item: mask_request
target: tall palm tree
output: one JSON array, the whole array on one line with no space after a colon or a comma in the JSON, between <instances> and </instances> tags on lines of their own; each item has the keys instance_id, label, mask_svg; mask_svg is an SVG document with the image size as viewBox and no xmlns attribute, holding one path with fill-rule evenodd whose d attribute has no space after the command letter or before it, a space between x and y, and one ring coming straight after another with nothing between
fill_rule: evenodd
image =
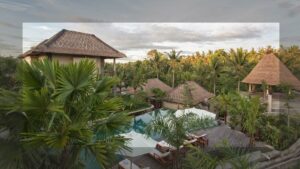
<instances>
[{"instance_id":1,"label":"tall palm tree","mask_svg":"<svg viewBox=\"0 0 300 169\"><path fill-rule=\"evenodd\" d=\"M221 59L222 59L218 53L214 53L216 54L213 54L208 58L207 65L206 64L207 69L205 71L208 79L212 81L213 85L213 91L216 96L216 83L218 78L219 77L222 70L222 63Z\"/></svg>"},{"instance_id":2,"label":"tall palm tree","mask_svg":"<svg viewBox=\"0 0 300 169\"><path fill-rule=\"evenodd\" d=\"M153 64L155 69L156 77L157 78L159 78L160 68L162 57L164 55L156 50L150 50L152 51L148 52L148 56L150 57L150 60Z\"/></svg>"},{"instance_id":3,"label":"tall palm tree","mask_svg":"<svg viewBox=\"0 0 300 169\"><path fill-rule=\"evenodd\" d=\"M67 65L59 65L58 63L45 60L34 62L30 64L23 62L17 75L22 78L22 86L20 91L15 93L2 90L0 93L0 110L1 116L0 135L6 132L5 136L0 138L1 143L0 154L10 152L14 152L0 159L1 166L5 168L59 168L63 169L70 168L84 168L87 162L83 159L91 158L95 158L99 166L104 168L110 165L115 156L115 152L125 147L125 143L126 139L114 134L120 131L129 123L130 119L126 113L119 112L122 108L122 100L111 96L111 90L113 86L117 81L111 78L107 78L99 79L94 62L86 60L80 62Z\"/></svg>"},{"instance_id":4,"label":"tall palm tree","mask_svg":"<svg viewBox=\"0 0 300 169\"><path fill-rule=\"evenodd\" d=\"M167 55L171 62L170 61L170 65L172 70L172 85L173 89L175 85L175 75L176 69L178 66L179 61L180 63L181 56L180 56L182 51L176 52L175 50L171 50L168 54L167 51L165 54Z\"/></svg>"},{"instance_id":5,"label":"tall palm tree","mask_svg":"<svg viewBox=\"0 0 300 169\"><path fill-rule=\"evenodd\" d=\"M230 67L229 71L234 75L237 80L237 91L240 92L240 85L242 78L246 75L248 71L247 70L249 64L247 59L248 55L248 52L245 50L241 48L237 48L236 50L232 49L230 50L228 59L227 60Z\"/></svg>"}]
</instances>

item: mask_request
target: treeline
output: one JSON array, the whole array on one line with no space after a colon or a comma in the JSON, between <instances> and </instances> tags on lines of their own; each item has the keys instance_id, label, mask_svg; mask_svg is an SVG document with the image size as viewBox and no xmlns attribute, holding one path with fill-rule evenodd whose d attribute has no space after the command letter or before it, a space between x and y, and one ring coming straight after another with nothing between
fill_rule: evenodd
<instances>
[{"instance_id":1,"label":"treeline","mask_svg":"<svg viewBox=\"0 0 300 169\"><path fill-rule=\"evenodd\" d=\"M257 50L246 50L241 48L231 49L228 51L221 49L213 51L203 52L197 52L192 55L184 55L179 51L173 50L167 53L164 53L157 50L150 50L147 54L147 59L140 61L118 64L117 65L117 75L121 80L120 87L127 87L129 86L137 88L147 79L152 78L158 78L173 87L186 81L192 80L197 82L213 93L217 94L219 93L240 90L247 90L248 88L245 84L241 83L243 79L254 67L263 56L269 52L273 52L300 80L300 50L298 46L293 46L289 47L282 47L279 49L275 49L270 47ZM112 71L112 64L106 64L106 70Z\"/></svg>"}]
</instances>

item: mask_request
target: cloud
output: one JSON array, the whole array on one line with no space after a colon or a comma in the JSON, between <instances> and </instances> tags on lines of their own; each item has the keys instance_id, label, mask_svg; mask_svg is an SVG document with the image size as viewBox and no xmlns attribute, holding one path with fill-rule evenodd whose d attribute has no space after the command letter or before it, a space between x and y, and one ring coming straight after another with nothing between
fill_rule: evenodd
<instances>
[{"instance_id":1,"label":"cloud","mask_svg":"<svg viewBox=\"0 0 300 169\"><path fill-rule=\"evenodd\" d=\"M36 26L35 28L47 31L50 30L51 30L51 28L47 26Z\"/></svg>"},{"instance_id":2,"label":"cloud","mask_svg":"<svg viewBox=\"0 0 300 169\"><path fill-rule=\"evenodd\" d=\"M106 32L102 27L103 33L101 32L101 28L98 29L100 33L96 34L101 38L103 37L105 40L110 41L111 44L117 48L123 50L130 50L142 48L143 49L151 49L155 48L160 49L175 49L179 46L169 44L172 43L195 43L206 42L206 43L218 41L227 41L247 39L252 39L259 38L263 35L264 31L271 27L264 26L260 26L245 23L246 24L222 24L212 23L208 24L194 23L162 24L164 23L159 24L143 23L139 24L129 23L128 24L122 23L116 23L105 26ZM206 27L204 29L201 27Z\"/></svg>"},{"instance_id":3,"label":"cloud","mask_svg":"<svg viewBox=\"0 0 300 169\"><path fill-rule=\"evenodd\" d=\"M289 17L294 17L298 15L300 10L300 1L284 1L280 0L278 3L278 6L283 9L287 11Z\"/></svg>"},{"instance_id":4,"label":"cloud","mask_svg":"<svg viewBox=\"0 0 300 169\"><path fill-rule=\"evenodd\" d=\"M30 5L29 5L25 3L11 1L7 1L3 0L5 1L0 2L0 8L12 11L19 12L27 10L29 7L30 9Z\"/></svg>"}]
</instances>

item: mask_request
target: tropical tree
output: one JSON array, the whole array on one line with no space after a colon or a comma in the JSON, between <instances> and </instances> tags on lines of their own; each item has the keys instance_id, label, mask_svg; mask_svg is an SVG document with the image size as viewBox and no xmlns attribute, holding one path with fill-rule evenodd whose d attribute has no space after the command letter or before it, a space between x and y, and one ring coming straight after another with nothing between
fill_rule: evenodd
<instances>
[{"instance_id":1,"label":"tropical tree","mask_svg":"<svg viewBox=\"0 0 300 169\"><path fill-rule=\"evenodd\" d=\"M222 59L221 57L223 52L221 51L217 51L214 53L212 53L211 57L208 58L208 62L206 66L207 67L206 72L208 80L212 81L213 85L213 91L216 96L216 83L221 73L222 69Z\"/></svg>"},{"instance_id":2,"label":"tropical tree","mask_svg":"<svg viewBox=\"0 0 300 169\"><path fill-rule=\"evenodd\" d=\"M181 51L177 52L174 50L172 50L168 53L164 53L167 55L171 62L170 63L171 68L172 72L172 86L174 89L175 83L175 76L176 68L177 70L179 66L178 62L179 64L181 57L180 53L181 55Z\"/></svg>"},{"instance_id":3,"label":"tropical tree","mask_svg":"<svg viewBox=\"0 0 300 169\"><path fill-rule=\"evenodd\" d=\"M250 140L249 145L252 146L254 145L255 139L254 134L257 132L258 128L258 119L261 113L261 104L259 98L260 97L250 97L246 102L245 108L244 106L245 116L245 121L243 122L243 126L249 135L250 136Z\"/></svg>"},{"instance_id":4,"label":"tropical tree","mask_svg":"<svg viewBox=\"0 0 300 169\"><path fill-rule=\"evenodd\" d=\"M249 64L247 59L248 55L249 55L247 51L241 48L237 48L236 50L232 49L230 50L228 59L227 59L229 66L230 69L227 71L230 71L237 80L237 91L240 92L240 85L242 78L248 73L247 68Z\"/></svg>"},{"instance_id":5,"label":"tropical tree","mask_svg":"<svg viewBox=\"0 0 300 169\"><path fill-rule=\"evenodd\" d=\"M234 102L234 98L236 95L235 93L231 93L225 94L224 93L217 96L212 99L212 104L217 111L219 112L218 115L219 117L222 113L224 117L225 125L227 122L227 117L228 113L230 110L232 106L232 104L236 104Z\"/></svg>"},{"instance_id":6,"label":"tropical tree","mask_svg":"<svg viewBox=\"0 0 300 169\"><path fill-rule=\"evenodd\" d=\"M12 57L1 57L0 55L0 88L2 88L10 90L17 90L20 85L19 84L17 81L16 76L16 72L18 60L16 58Z\"/></svg>"},{"instance_id":7,"label":"tropical tree","mask_svg":"<svg viewBox=\"0 0 300 169\"><path fill-rule=\"evenodd\" d=\"M147 53L149 57L151 62L153 65L155 69L154 69L156 74L156 78L159 78L160 70L161 61L163 56L164 55L156 50L152 50Z\"/></svg>"},{"instance_id":8,"label":"tropical tree","mask_svg":"<svg viewBox=\"0 0 300 169\"><path fill-rule=\"evenodd\" d=\"M156 116L156 117L146 128L146 134L150 136L154 134L158 134L167 142L175 147L173 164L173 168L177 169L180 168L181 160L180 151L179 153L180 148L187 136L186 137L187 132L191 129L191 125L190 121L197 120L194 116L182 115L184 116L176 117L174 111L170 110L167 115L168 116Z\"/></svg>"},{"instance_id":9,"label":"tropical tree","mask_svg":"<svg viewBox=\"0 0 300 169\"><path fill-rule=\"evenodd\" d=\"M4 90L0 90L0 125L1 145L0 152L1 156L0 163L2 168L84 168L88 164L84 159L95 158L99 166L104 168L110 165L115 156L115 152L125 147L126 138L114 135L120 131L131 121L125 112L119 112L122 108L122 99L110 96L112 87L117 81L116 79L108 78L99 79L94 62L86 60L80 62L67 65L60 65L56 62L44 60L33 62L30 64L23 62L17 76L22 78L22 86L20 92L11 92Z\"/></svg>"}]
</instances>

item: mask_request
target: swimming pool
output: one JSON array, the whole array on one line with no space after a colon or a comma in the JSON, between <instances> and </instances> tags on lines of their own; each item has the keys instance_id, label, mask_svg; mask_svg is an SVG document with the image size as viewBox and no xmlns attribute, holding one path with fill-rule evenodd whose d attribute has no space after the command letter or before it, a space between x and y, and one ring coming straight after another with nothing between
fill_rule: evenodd
<instances>
[{"instance_id":1,"label":"swimming pool","mask_svg":"<svg viewBox=\"0 0 300 169\"><path fill-rule=\"evenodd\" d=\"M174 111L170 111L169 109L158 109L141 115L135 116L131 122L130 126L127 130L126 132L129 132L133 130L138 133L145 134L145 130L148 124L149 125L155 118L160 117L164 117L168 115L168 113L174 113ZM196 126L194 129L201 129L214 127L218 125L216 121L213 119L211 119L211 120L199 122L199 126L197 123ZM155 134L156 135L152 135L151 138L157 141L161 141L161 137L159 135ZM201 123L203 124L200 124Z\"/></svg>"},{"instance_id":2,"label":"swimming pool","mask_svg":"<svg viewBox=\"0 0 300 169\"><path fill-rule=\"evenodd\" d=\"M171 113L169 109L158 109L141 115L135 116L132 120L130 126L130 128L128 128L127 132L129 132L133 130L138 133L145 134L145 130L146 126L150 124L155 118L160 117L164 117L169 113ZM160 136L158 135L153 135L150 137L157 141L160 140Z\"/></svg>"}]
</instances>

